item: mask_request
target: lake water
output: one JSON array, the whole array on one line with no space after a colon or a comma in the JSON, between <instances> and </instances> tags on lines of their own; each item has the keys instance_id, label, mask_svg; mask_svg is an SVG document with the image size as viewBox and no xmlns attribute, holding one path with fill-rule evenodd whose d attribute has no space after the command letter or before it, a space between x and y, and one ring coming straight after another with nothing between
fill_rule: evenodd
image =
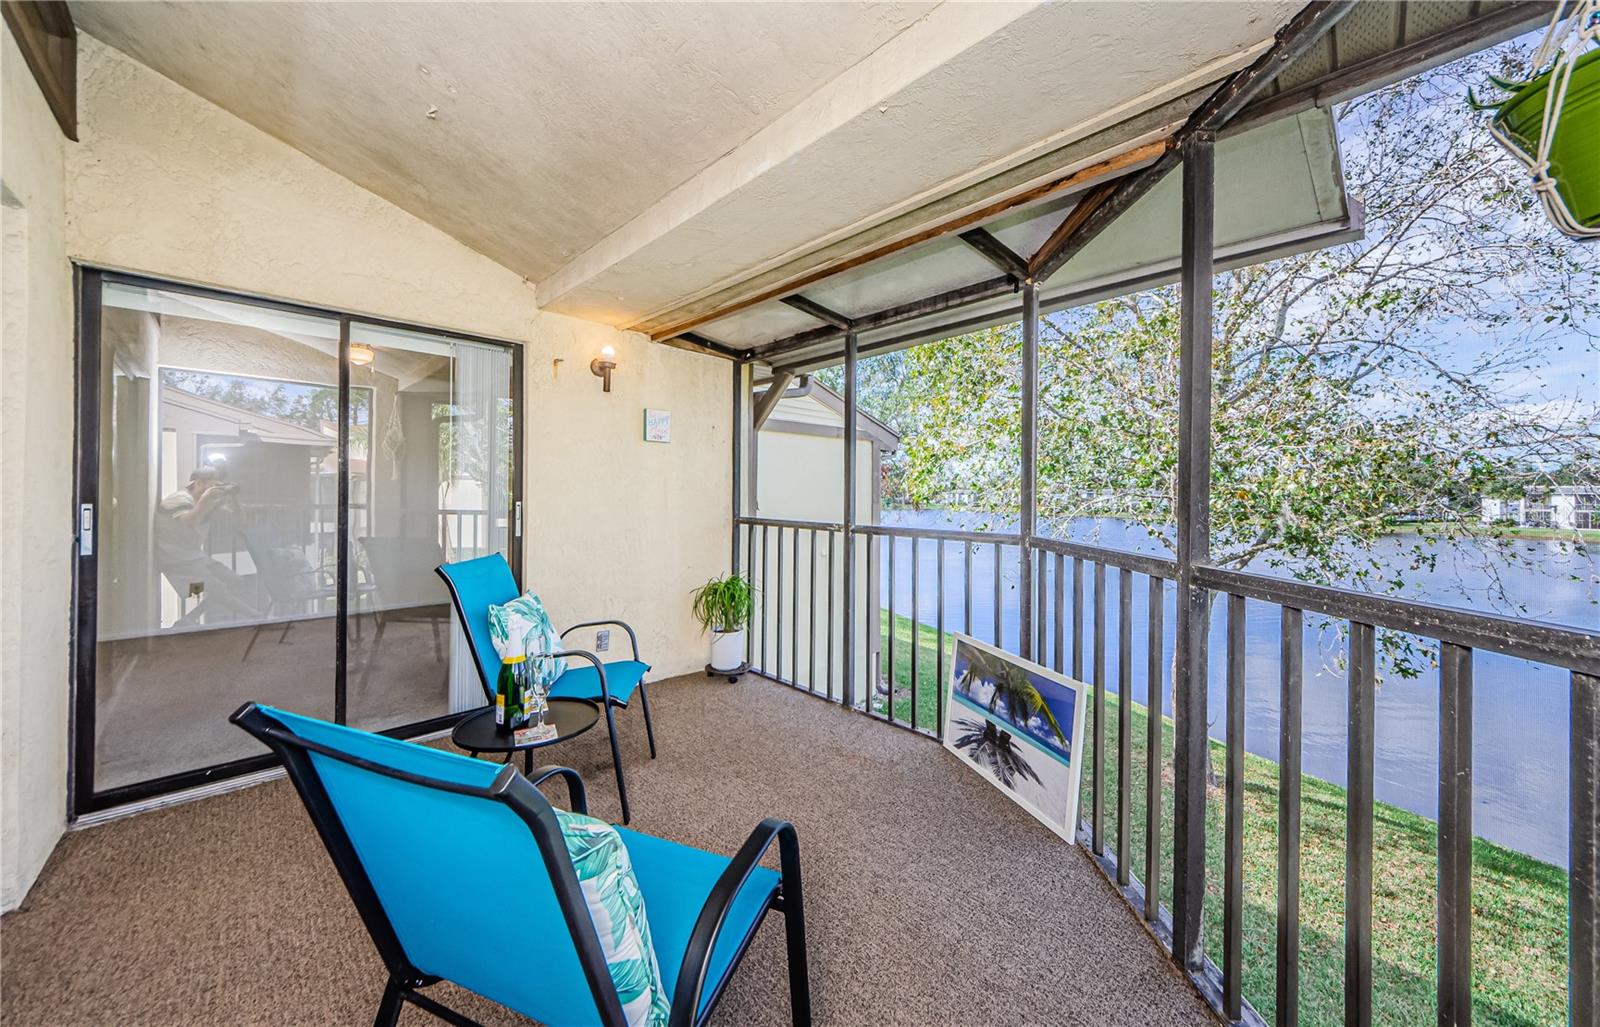
<instances>
[{"instance_id":1,"label":"lake water","mask_svg":"<svg viewBox=\"0 0 1600 1027\"><path fill-rule=\"evenodd\" d=\"M1473 829L1479 836L1565 868L1568 842L1569 675L1554 668L1482 652L1475 654L1473 704ZM1528 564L1493 559L1469 543L1442 547L1434 570L1407 572L1408 598L1583 627L1600 627L1600 555L1579 556L1557 541L1519 540L1516 545ZM1417 679L1385 673L1377 692L1375 786L1377 800L1437 818L1438 672L1427 668ZM1336 625L1306 614L1302 763L1306 774L1344 785L1346 764L1346 683L1337 659L1343 643ZM1280 621L1276 605L1247 603L1246 749L1268 759L1277 760ZM1167 555L1142 528L1113 520L1072 522L1054 535L1122 550ZM994 547L974 546L971 635L994 643ZM1013 531L1016 527L979 515L942 511L885 511L883 523L898 526ZM1225 703L1225 610L1219 601L1212 624L1209 711L1212 738L1222 738ZM1001 557L1001 644L1016 652L1019 617L1017 550L1006 546ZM1146 578L1134 575L1132 698L1149 704L1146 676ZM963 545L945 544L945 630L964 630ZM930 626L936 622L936 544L924 541L918 545L920 588L917 618ZM1118 690L1118 573L1107 568L1107 691ZM895 611L911 614L911 539L896 539ZM1398 565L1410 565L1409 549L1417 539L1400 536L1380 543ZM1164 619L1166 658L1170 662L1175 628L1174 589L1168 584ZM1066 584L1066 660L1070 668L1071 580ZM1092 575L1085 575L1085 627L1092 625ZM1507 598L1526 607L1520 612L1492 599L1495 577ZM883 602L889 598L886 547L881 556ZM1085 640L1085 676L1092 674L1092 651ZM1170 698L1162 687L1161 706L1170 714Z\"/></svg>"}]
</instances>

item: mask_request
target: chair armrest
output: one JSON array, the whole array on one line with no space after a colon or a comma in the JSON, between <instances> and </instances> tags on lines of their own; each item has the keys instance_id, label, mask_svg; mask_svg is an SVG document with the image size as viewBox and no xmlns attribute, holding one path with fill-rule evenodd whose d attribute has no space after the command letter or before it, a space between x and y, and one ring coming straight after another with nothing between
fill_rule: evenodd
<instances>
[{"instance_id":1,"label":"chair armrest","mask_svg":"<svg viewBox=\"0 0 1600 1027\"><path fill-rule=\"evenodd\" d=\"M598 676L602 699L602 712L610 702L605 671L605 664L594 654L585 650L562 650L553 652L530 654L529 658L533 660L555 658L580 658L589 661L595 668Z\"/></svg>"},{"instance_id":2,"label":"chair armrest","mask_svg":"<svg viewBox=\"0 0 1600 1027\"><path fill-rule=\"evenodd\" d=\"M797 833L790 822L768 817L754 829L717 881L693 928L678 977L669 1020L670 1027L691 1027L697 1020L706 975L717 939L731 906L749 877L774 841L780 844L781 891L787 894L792 886L794 899L799 897L799 862Z\"/></svg>"},{"instance_id":3,"label":"chair armrest","mask_svg":"<svg viewBox=\"0 0 1600 1027\"><path fill-rule=\"evenodd\" d=\"M560 636L563 640L567 634L582 628L604 626L618 626L624 629L630 639L634 662L640 662L638 642L634 629L628 623L618 620L595 620L575 624L561 632Z\"/></svg>"},{"instance_id":4,"label":"chair armrest","mask_svg":"<svg viewBox=\"0 0 1600 1027\"><path fill-rule=\"evenodd\" d=\"M552 777L559 776L565 779L569 794L569 804L573 813L588 815L585 787L581 777L575 770L562 766L549 766L538 768L527 780L536 787Z\"/></svg>"}]
</instances>

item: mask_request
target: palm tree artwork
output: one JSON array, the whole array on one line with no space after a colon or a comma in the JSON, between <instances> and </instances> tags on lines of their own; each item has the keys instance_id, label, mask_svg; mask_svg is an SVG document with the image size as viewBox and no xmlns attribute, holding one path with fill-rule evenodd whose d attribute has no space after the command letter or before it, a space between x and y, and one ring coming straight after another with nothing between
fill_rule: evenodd
<instances>
[{"instance_id":1,"label":"palm tree artwork","mask_svg":"<svg viewBox=\"0 0 1600 1027\"><path fill-rule=\"evenodd\" d=\"M1008 662L986 660L987 654L973 651L957 682L957 689L973 701L979 701L978 686L986 683L993 686L985 705L990 714L1003 717L1027 731L1035 717L1041 718L1049 741L1053 740L1068 758L1072 757L1070 740L1042 695L1025 670Z\"/></svg>"},{"instance_id":2,"label":"palm tree artwork","mask_svg":"<svg viewBox=\"0 0 1600 1027\"><path fill-rule=\"evenodd\" d=\"M1014 789L1017 778L1030 779L1037 784L1043 785L1041 778L1026 759L1023 748L1014 744L1012 733L998 728L993 721L962 717L955 723L960 734L954 739L954 745L967 754L969 758L989 772L1006 787Z\"/></svg>"}]
</instances>

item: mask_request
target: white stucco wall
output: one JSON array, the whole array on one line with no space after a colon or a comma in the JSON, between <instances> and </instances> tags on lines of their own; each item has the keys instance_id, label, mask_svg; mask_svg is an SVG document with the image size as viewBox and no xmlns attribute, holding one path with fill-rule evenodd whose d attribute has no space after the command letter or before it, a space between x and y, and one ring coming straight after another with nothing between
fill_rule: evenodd
<instances>
[{"instance_id":1,"label":"white stucco wall","mask_svg":"<svg viewBox=\"0 0 1600 1027\"><path fill-rule=\"evenodd\" d=\"M537 310L532 286L521 277L89 36L80 41L80 143L63 143L7 35L5 62L5 180L29 205L29 323L13 327L12 282L6 281L4 400L4 627L5 893L8 906L25 889L62 827L65 786L69 537L47 546L40 526L70 526L73 378L70 259L525 343L525 571L527 583L544 595L558 623L608 615L631 620L658 678L703 667L707 644L689 615L689 589L727 566L730 523L730 376L726 362L652 344L644 336ZM664 446L641 439L644 406L671 410L674 441ZM603 345L616 347L618 367L609 396L587 367Z\"/></svg>"},{"instance_id":2,"label":"white stucco wall","mask_svg":"<svg viewBox=\"0 0 1600 1027\"><path fill-rule=\"evenodd\" d=\"M706 645L689 615L688 590L727 565L731 476L729 374L726 362L650 343L645 336L537 310L532 287L516 274L104 44L84 35L80 53L82 145L68 148L68 247L73 259L524 342L526 379L525 528L527 584L543 593L558 623L614 614L631 620L660 677L704 666ZM642 409L647 406L671 410L674 441L666 445L642 442ZM587 367L605 344L615 347L619 366L609 395Z\"/></svg>"},{"instance_id":3,"label":"white stucco wall","mask_svg":"<svg viewBox=\"0 0 1600 1027\"><path fill-rule=\"evenodd\" d=\"M71 278L64 240L63 137L8 30L3 29L0 60L0 226L5 244L0 276L0 560L0 826L0 909L13 909L35 880L65 823L71 548L72 395L73 371Z\"/></svg>"}]
</instances>

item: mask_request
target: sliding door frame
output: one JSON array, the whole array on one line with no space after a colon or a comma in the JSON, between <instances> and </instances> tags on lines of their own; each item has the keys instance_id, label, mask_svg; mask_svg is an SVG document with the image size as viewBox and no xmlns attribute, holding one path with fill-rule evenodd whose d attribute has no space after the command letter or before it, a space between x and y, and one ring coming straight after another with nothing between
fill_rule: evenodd
<instances>
[{"instance_id":1,"label":"sliding door frame","mask_svg":"<svg viewBox=\"0 0 1600 1027\"><path fill-rule=\"evenodd\" d=\"M334 691L335 720L343 724L347 715L349 600L347 592L349 565L350 329L356 324L414 332L509 350L511 357L510 401L512 426L507 539L512 573L521 583L523 554L522 515L524 455L524 343L474 334L87 264L74 263L76 337L74 487L71 511L72 592L71 669L68 740L68 820L277 767L277 759L267 753L99 791L95 787L96 688L101 429L101 317L104 286L107 282L208 298L336 321L339 329L339 395L337 532L340 540L336 565ZM448 728L466 714L457 712L381 731L382 735L408 739ZM80 542L81 515L86 506L94 510L94 545L84 554Z\"/></svg>"}]
</instances>

